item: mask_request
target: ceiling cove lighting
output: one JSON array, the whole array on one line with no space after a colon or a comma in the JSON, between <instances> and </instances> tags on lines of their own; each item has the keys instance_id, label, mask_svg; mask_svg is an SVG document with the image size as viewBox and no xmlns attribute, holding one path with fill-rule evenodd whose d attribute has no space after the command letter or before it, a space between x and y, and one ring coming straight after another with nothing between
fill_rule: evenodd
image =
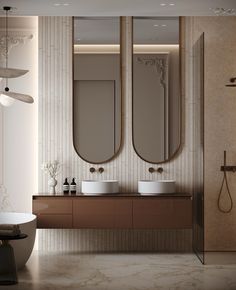
<instances>
[{"instance_id":1,"label":"ceiling cove lighting","mask_svg":"<svg viewBox=\"0 0 236 290\"><path fill-rule=\"evenodd\" d=\"M139 54L149 53L156 54L164 53L168 53L168 51L179 50L179 44L134 44L133 47L133 52Z\"/></svg>"},{"instance_id":2,"label":"ceiling cove lighting","mask_svg":"<svg viewBox=\"0 0 236 290\"><path fill-rule=\"evenodd\" d=\"M32 97L31 96L10 91L8 87L8 79L10 78L14 78L19 77L27 73L28 71L29 70L25 70L13 68L8 68L8 56L9 52L8 47L8 39L9 41L8 32L8 13L11 9L11 7L5 6L4 5L3 9L6 13L6 18L5 16L6 21L6 25L5 40L6 44L5 53L6 60L5 61L5 68L1 67L0 68L0 78L4 78L6 81L6 85L4 91L0 91L0 103L4 106L9 106L13 104L14 100L17 100L22 101L28 103L33 103L34 101Z\"/></svg>"},{"instance_id":3,"label":"ceiling cove lighting","mask_svg":"<svg viewBox=\"0 0 236 290\"><path fill-rule=\"evenodd\" d=\"M111 54L115 53L115 54L120 52L120 45L118 44L79 44L75 44L74 47L74 53L77 54L94 54L94 53L98 54L102 54L106 53L107 54Z\"/></svg>"},{"instance_id":4,"label":"ceiling cove lighting","mask_svg":"<svg viewBox=\"0 0 236 290\"><path fill-rule=\"evenodd\" d=\"M92 44L88 45L80 44L75 44L74 47L74 54L105 54L103 53L110 54L116 54L120 53L120 45L116 44L110 45L104 44L97 45L99 44ZM179 49L179 44L135 44L134 43L133 48L134 53L157 53L169 51L171 49Z\"/></svg>"}]
</instances>

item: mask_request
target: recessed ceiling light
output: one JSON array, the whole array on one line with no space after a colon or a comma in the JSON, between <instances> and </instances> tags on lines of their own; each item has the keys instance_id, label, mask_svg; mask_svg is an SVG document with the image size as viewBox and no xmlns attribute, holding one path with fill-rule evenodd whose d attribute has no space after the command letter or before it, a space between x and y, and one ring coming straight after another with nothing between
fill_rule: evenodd
<instances>
[{"instance_id":1,"label":"recessed ceiling light","mask_svg":"<svg viewBox=\"0 0 236 290\"><path fill-rule=\"evenodd\" d=\"M155 24L152 26L157 27L159 26L159 24Z\"/></svg>"},{"instance_id":2,"label":"recessed ceiling light","mask_svg":"<svg viewBox=\"0 0 236 290\"><path fill-rule=\"evenodd\" d=\"M165 24L160 25L163 27L164 27L168 26Z\"/></svg>"},{"instance_id":3,"label":"recessed ceiling light","mask_svg":"<svg viewBox=\"0 0 236 290\"><path fill-rule=\"evenodd\" d=\"M161 3L160 6L166 6L168 4L164 3Z\"/></svg>"},{"instance_id":4,"label":"recessed ceiling light","mask_svg":"<svg viewBox=\"0 0 236 290\"><path fill-rule=\"evenodd\" d=\"M71 4L67 3L54 3L53 5L57 7L62 6L68 6Z\"/></svg>"},{"instance_id":5,"label":"recessed ceiling light","mask_svg":"<svg viewBox=\"0 0 236 290\"><path fill-rule=\"evenodd\" d=\"M174 3L170 3L169 6L175 6L175 4Z\"/></svg>"}]
</instances>

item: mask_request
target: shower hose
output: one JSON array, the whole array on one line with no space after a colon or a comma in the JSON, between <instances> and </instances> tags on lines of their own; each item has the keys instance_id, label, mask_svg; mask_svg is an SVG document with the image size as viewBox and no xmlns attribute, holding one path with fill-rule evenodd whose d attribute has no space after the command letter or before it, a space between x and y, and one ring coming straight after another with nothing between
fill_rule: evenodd
<instances>
[{"instance_id":1,"label":"shower hose","mask_svg":"<svg viewBox=\"0 0 236 290\"><path fill-rule=\"evenodd\" d=\"M230 213L232 211L233 207L233 202L231 194L228 183L226 171L226 151L224 151L224 159L223 174L223 178L221 186L218 197L217 203L219 211L221 211L223 213ZM228 196L229 196L230 204L228 209L223 209L220 203L221 198L223 190L224 183L226 184L226 188Z\"/></svg>"}]
</instances>

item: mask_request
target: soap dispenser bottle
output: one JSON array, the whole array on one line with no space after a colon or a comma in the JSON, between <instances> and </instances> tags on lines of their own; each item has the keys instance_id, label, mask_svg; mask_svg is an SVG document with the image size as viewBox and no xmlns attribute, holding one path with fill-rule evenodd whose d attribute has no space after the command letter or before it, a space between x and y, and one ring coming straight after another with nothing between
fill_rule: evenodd
<instances>
[{"instance_id":1,"label":"soap dispenser bottle","mask_svg":"<svg viewBox=\"0 0 236 290\"><path fill-rule=\"evenodd\" d=\"M69 192L69 184L67 178L65 178L65 182L63 184L63 192L64 194L68 194Z\"/></svg>"},{"instance_id":2,"label":"soap dispenser bottle","mask_svg":"<svg viewBox=\"0 0 236 290\"><path fill-rule=\"evenodd\" d=\"M70 185L70 190L71 194L76 194L76 187L75 178L72 178L72 181Z\"/></svg>"}]
</instances>

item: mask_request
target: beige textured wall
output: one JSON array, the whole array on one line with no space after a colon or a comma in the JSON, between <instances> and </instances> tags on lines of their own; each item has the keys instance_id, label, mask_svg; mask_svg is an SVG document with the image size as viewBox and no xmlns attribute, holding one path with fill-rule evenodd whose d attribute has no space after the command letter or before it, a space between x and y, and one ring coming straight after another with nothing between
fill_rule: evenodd
<instances>
[{"instance_id":1,"label":"beige textured wall","mask_svg":"<svg viewBox=\"0 0 236 290\"><path fill-rule=\"evenodd\" d=\"M188 64L191 57L191 51L183 44L181 48L186 58L185 64L186 76L184 80L186 84L186 92L183 86L183 130L182 147L176 157L167 163L163 164L164 171L163 175L151 174L147 171L150 166L158 167L143 161L135 154L132 145L132 110L131 53L132 49L131 40L131 17L123 18L122 24L123 34L123 63L122 67L123 79L123 112L122 116L123 126L123 144L120 152L116 158L110 162L102 165L105 169L103 175L93 175L88 171L93 164L87 163L80 159L73 149L72 140L72 54L71 46L72 40L72 17L39 17L39 165L45 161L58 159L63 165L61 174L58 178L59 185L56 189L61 190L61 185L64 177L76 177L77 181L85 179L119 179L121 192L133 192L137 190L137 180L142 179L176 179L178 192L192 192L192 162L194 151L193 136L193 116L195 105L191 97L190 82L191 68ZM191 250L191 230L165 231L139 231L135 232L127 231L90 231L82 230L74 231L60 230L56 231L42 230L39 234L39 248L44 249L80 250L85 251L106 250L130 250L134 249L145 250ZM47 177L39 170L39 191L48 193ZM185 34L190 35L187 23Z\"/></svg>"},{"instance_id":2,"label":"beige textured wall","mask_svg":"<svg viewBox=\"0 0 236 290\"><path fill-rule=\"evenodd\" d=\"M169 162L162 164L164 171L162 175L155 173L151 175L147 169L151 166L157 167L157 166L143 161L135 154L132 144L132 94L131 57L132 53L131 38L131 18L123 19L123 63L122 67L123 79L123 111L122 115L123 127L123 142L121 150L117 157L110 162L101 165L106 169L102 175L89 173L89 168L95 165L82 161L74 150L72 142L72 59L71 53L72 33L72 19L69 17L39 17L39 93L40 97L39 106L39 165L45 161L57 159L63 164L62 171L58 179L59 183L56 190L61 191L61 187L64 177L75 177L79 180L94 178L113 179L119 179L121 192L135 192L137 189L137 180L142 179L175 179L177 182L177 191L182 192L191 192L192 188L192 153L194 149L194 145L192 141L193 112L194 108L190 93L185 93L183 88L183 110L182 147L177 156ZM39 192L48 192L47 177L40 169L39 174ZM186 83L189 84L189 70L187 76ZM190 57L187 50L186 58ZM183 51L186 49L182 46Z\"/></svg>"},{"instance_id":3,"label":"beige textured wall","mask_svg":"<svg viewBox=\"0 0 236 290\"><path fill-rule=\"evenodd\" d=\"M0 211L31 212L31 195L37 188L37 135L37 81L38 73L37 69L38 47L37 27L38 17L10 17L9 22L9 38L8 42L9 60L9 67L15 67L29 70L29 72L20 78L13 78L8 80L8 84L11 91L28 94L34 98L34 104L28 104L18 101L9 107L4 107L0 105ZM5 67L5 48L4 44L5 34L5 17L0 17L0 67ZM0 92L4 89L6 84L4 78L0 83Z\"/></svg>"},{"instance_id":4,"label":"beige textured wall","mask_svg":"<svg viewBox=\"0 0 236 290\"><path fill-rule=\"evenodd\" d=\"M236 88L229 88L225 87L231 77L236 77L236 17L193 17L194 38L196 39L203 31L205 34L205 89L204 114L205 160L204 159L205 180L205 251L236 251L236 204L230 214L225 214L218 211L217 204L217 199L223 177L223 173L219 170L221 165L223 165L223 151L227 149L227 157L228 165L236 165ZM236 203L236 173L228 173L229 186L232 193L232 197L235 203ZM226 194L226 190L224 186L222 205L227 207L230 204Z\"/></svg>"}]
</instances>

